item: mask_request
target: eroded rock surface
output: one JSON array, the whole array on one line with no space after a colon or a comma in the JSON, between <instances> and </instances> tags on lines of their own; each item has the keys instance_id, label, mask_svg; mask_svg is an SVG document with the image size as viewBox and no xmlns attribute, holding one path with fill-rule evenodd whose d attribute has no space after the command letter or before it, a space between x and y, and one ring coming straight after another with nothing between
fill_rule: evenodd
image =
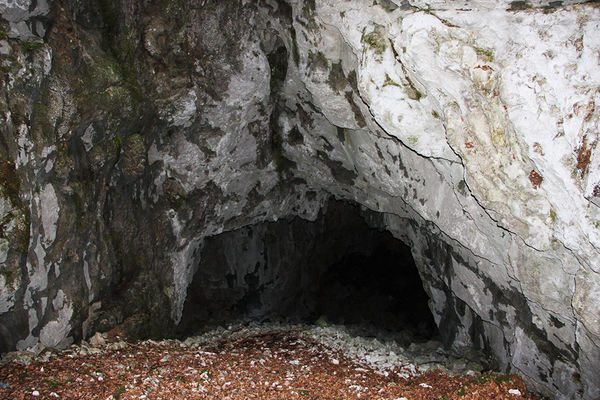
<instances>
[{"instance_id":1,"label":"eroded rock surface","mask_svg":"<svg viewBox=\"0 0 600 400\"><path fill-rule=\"evenodd\" d=\"M261 222L296 216L313 221L329 197L352 201L382 215L371 224L387 230L410 246L431 302L431 310L447 345L456 349L476 346L494 357L497 368L519 372L559 398L598 399L600 368L600 156L597 150L600 115L600 10L596 3L531 1L313 1L101 1L1 1L0 172L0 351L61 347L118 325L134 336L164 336L173 333L181 318L185 299L207 237Z\"/></svg>"}]
</instances>

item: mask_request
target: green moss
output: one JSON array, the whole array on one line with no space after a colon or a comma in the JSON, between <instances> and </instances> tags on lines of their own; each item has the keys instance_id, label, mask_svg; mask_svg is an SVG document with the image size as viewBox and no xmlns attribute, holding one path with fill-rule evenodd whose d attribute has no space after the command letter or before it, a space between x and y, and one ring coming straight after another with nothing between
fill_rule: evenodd
<instances>
[{"instance_id":1,"label":"green moss","mask_svg":"<svg viewBox=\"0 0 600 400\"><path fill-rule=\"evenodd\" d=\"M4 263L0 265L0 275L4 276L5 285L13 288L13 283L14 285L16 278L16 272L11 270L7 268L6 267ZM5 251L4 248L3 251Z\"/></svg>"},{"instance_id":2,"label":"green moss","mask_svg":"<svg viewBox=\"0 0 600 400\"><path fill-rule=\"evenodd\" d=\"M414 146L415 145L418 143L418 139L417 137L413 137L411 136L407 138L407 141L409 144Z\"/></svg>"},{"instance_id":3,"label":"green moss","mask_svg":"<svg viewBox=\"0 0 600 400\"><path fill-rule=\"evenodd\" d=\"M4 30L0 30L0 40L4 40L8 39L8 35L7 34Z\"/></svg>"},{"instance_id":4,"label":"green moss","mask_svg":"<svg viewBox=\"0 0 600 400\"><path fill-rule=\"evenodd\" d=\"M48 378L46 378L42 380L42 383L46 384L48 386L53 387L57 387L62 386L62 382L56 378L52 377Z\"/></svg>"},{"instance_id":5,"label":"green moss","mask_svg":"<svg viewBox=\"0 0 600 400\"><path fill-rule=\"evenodd\" d=\"M110 232L108 232L103 235L104 242L108 245L116 242L114 235Z\"/></svg>"},{"instance_id":6,"label":"green moss","mask_svg":"<svg viewBox=\"0 0 600 400\"><path fill-rule=\"evenodd\" d=\"M316 0L305 0L302 9L302 14L305 19L309 22L309 27L314 26L316 25L314 15L316 8Z\"/></svg>"},{"instance_id":7,"label":"green moss","mask_svg":"<svg viewBox=\"0 0 600 400\"><path fill-rule=\"evenodd\" d=\"M21 253L27 253L29 242L29 228L30 224L29 209L19 200L20 180L17 175L14 163L9 160L0 160L0 194L11 203L12 209L0 222L0 236L9 241L9 247L13 248Z\"/></svg>"},{"instance_id":8,"label":"green moss","mask_svg":"<svg viewBox=\"0 0 600 400\"><path fill-rule=\"evenodd\" d=\"M126 391L125 385L121 385L112 395L112 396L115 400L119 400L121 395Z\"/></svg>"},{"instance_id":9,"label":"green moss","mask_svg":"<svg viewBox=\"0 0 600 400\"><path fill-rule=\"evenodd\" d=\"M91 57L86 55L83 58L86 68L87 75L86 78L90 78L91 84L95 83L103 85L110 84L115 84L121 81L120 69L117 63L111 61L106 59L102 59L96 60Z\"/></svg>"},{"instance_id":10,"label":"green moss","mask_svg":"<svg viewBox=\"0 0 600 400\"><path fill-rule=\"evenodd\" d=\"M493 383L497 385L501 385L503 383L507 383L519 379L516 375L508 374L503 374L491 372L483 373L480 377L469 381L464 384L455 391L455 394L462 396L467 395L466 390L473 386L483 385L489 383Z\"/></svg>"},{"instance_id":11,"label":"green moss","mask_svg":"<svg viewBox=\"0 0 600 400\"><path fill-rule=\"evenodd\" d=\"M438 112L434 110L432 110L431 113L432 116L437 119L441 119L441 118Z\"/></svg>"},{"instance_id":12,"label":"green moss","mask_svg":"<svg viewBox=\"0 0 600 400\"><path fill-rule=\"evenodd\" d=\"M41 42L23 42L22 45L23 48L28 51L33 51L37 50L42 47L43 47L44 44Z\"/></svg>"},{"instance_id":13,"label":"green moss","mask_svg":"<svg viewBox=\"0 0 600 400\"><path fill-rule=\"evenodd\" d=\"M484 61L493 62L494 60L494 55L492 51L488 49L484 49L479 47L474 48L478 56L480 56Z\"/></svg>"},{"instance_id":14,"label":"green moss","mask_svg":"<svg viewBox=\"0 0 600 400\"><path fill-rule=\"evenodd\" d=\"M23 254L27 254L28 250L30 235L30 218L28 209L22 209L20 214L17 217L15 229L13 233L15 248L18 251Z\"/></svg>"},{"instance_id":15,"label":"green moss","mask_svg":"<svg viewBox=\"0 0 600 400\"><path fill-rule=\"evenodd\" d=\"M549 217L551 221L552 224L555 224L557 217L557 215L554 209L552 207L550 210Z\"/></svg>"},{"instance_id":16,"label":"green moss","mask_svg":"<svg viewBox=\"0 0 600 400\"><path fill-rule=\"evenodd\" d=\"M80 69L72 71L67 67L59 68L69 81L74 91L74 96L81 109L81 113L94 112L99 109L116 113L114 120L132 116L140 110L140 106L144 100L142 88L138 81L135 70L131 65L127 67L114 58L101 53L94 53L90 51L89 55L84 56Z\"/></svg>"},{"instance_id":17,"label":"green moss","mask_svg":"<svg viewBox=\"0 0 600 400\"><path fill-rule=\"evenodd\" d=\"M171 17L179 15L184 12L185 0L161 0L160 5L162 10L167 16Z\"/></svg>"},{"instance_id":18,"label":"green moss","mask_svg":"<svg viewBox=\"0 0 600 400\"><path fill-rule=\"evenodd\" d=\"M44 83L41 89L40 94L34 103L31 116L31 122L32 132L36 141L37 141L43 138L49 138L54 132L54 128L49 119L49 105L51 102L49 88L47 83Z\"/></svg>"},{"instance_id":19,"label":"green moss","mask_svg":"<svg viewBox=\"0 0 600 400\"><path fill-rule=\"evenodd\" d=\"M20 181L16 174L16 170L14 162L10 160L0 160L0 192L5 198L9 199L14 207L16 202L18 202L18 198L20 183Z\"/></svg>"},{"instance_id":20,"label":"green moss","mask_svg":"<svg viewBox=\"0 0 600 400\"><path fill-rule=\"evenodd\" d=\"M501 126L491 126L490 129L490 135L494 144L503 147L507 145L506 136L504 128Z\"/></svg>"},{"instance_id":21,"label":"green moss","mask_svg":"<svg viewBox=\"0 0 600 400\"><path fill-rule=\"evenodd\" d=\"M136 31L132 28L126 28L121 25L121 10L115 6L111 0L98 0L98 4L103 23L102 40L101 44L105 51L112 55L116 59L116 63L111 63L108 58L104 59L99 63L101 68L110 73L112 72L120 77L120 82L130 93L132 98L138 102L143 99L141 87L138 80L138 73L135 62L135 53L137 44L139 41ZM179 0L171 0L170 3L179 3ZM95 78L95 74L91 74L93 81ZM99 60L100 56L95 58Z\"/></svg>"},{"instance_id":22,"label":"green moss","mask_svg":"<svg viewBox=\"0 0 600 400\"><path fill-rule=\"evenodd\" d=\"M113 143L116 149L120 150L122 146L122 142L120 137L119 136L115 136L112 138L113 142Z\"/></svg>"},{"instance_id":23,"label":"green moss","mask_svg":"<svg viewBox=\"0 0 600 400\"><path fill-rule=\"evenodd\" d=\"M407 94L407 95L410 99L418 101L423 97L423 93L418 90L412 82L408 76L406 76L407 81L409 85L405 85L405 90Z\"/></svg>"},{"instance_id":24,"label":"green moss","mask_svg":"<svg viewBox=\"0 0 600 400\"><path fill-rule=\"evenodd\" d=\"M366 28L363 29L363 33L360 41L366 44L377 54L380 55L384 53L387 47L386 45L386 41L381 32L381 27L377 27L376 29L371 32L367 34L365 32Z\"/></svg>"},{"instance_id":25,"label":"green moss","mask_svg":"<svg viewBox=\"0 0 600 400\"><path fill-rule=\"evenodd\" d=\"M402 87L402 85L398 83L391 79L387 73L386 72L383 87L390 86Z\"/></svg>"}]
</instances>

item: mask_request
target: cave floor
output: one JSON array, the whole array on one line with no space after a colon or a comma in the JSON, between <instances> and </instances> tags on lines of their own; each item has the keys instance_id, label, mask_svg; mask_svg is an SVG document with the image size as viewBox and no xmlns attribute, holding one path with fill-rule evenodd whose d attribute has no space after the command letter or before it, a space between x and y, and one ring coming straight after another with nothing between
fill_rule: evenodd
<instances>
[{"instance_id":1,"label":"cave floor","mask_svg":"<svg viewBox=\"0 0 600 400\"><path fill-rule=\"evenodd\" d=\"M522 380L515 376L473 372L451 373L438 362L423 362L418 368L402 350L373 338L352 337L345 331L335 327L256 325L250 327L221 329L181 341L176 340L125 342L115 333L100 335L64 351L43 353L35 358L23 352L10 354L0 367L0 398L5 399L294 399L408 399L412 400L467 399L531 399Z\"/></svg>"}]
</instances>

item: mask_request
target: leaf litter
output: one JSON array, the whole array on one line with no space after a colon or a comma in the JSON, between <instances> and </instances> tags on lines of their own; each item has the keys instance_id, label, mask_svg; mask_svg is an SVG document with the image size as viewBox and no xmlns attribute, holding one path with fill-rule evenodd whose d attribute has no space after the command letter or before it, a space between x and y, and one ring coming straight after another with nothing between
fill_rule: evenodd
<instances>
[{"instance_id":1,"label":"leaf litter","mask_svg":"<svg viewBox=\"0 0 600 400\"><path fill-rule=\"evenodd\" d=\"M20 352L6 354L0 366L0 399L91 399L114 400L137 399L315 399L464 400L534 400L519 376L476 372L465 367L460 373L449 371L450 358L439 350L430 350L432 356L428 361L411 346L412 352L399 346L395 342L350 335L343 327L254 323L213 330L185 340L166 340L124 341L117 333L99 334L64 351L46 351L36 356Z\"/></svg>"}]
</instances>

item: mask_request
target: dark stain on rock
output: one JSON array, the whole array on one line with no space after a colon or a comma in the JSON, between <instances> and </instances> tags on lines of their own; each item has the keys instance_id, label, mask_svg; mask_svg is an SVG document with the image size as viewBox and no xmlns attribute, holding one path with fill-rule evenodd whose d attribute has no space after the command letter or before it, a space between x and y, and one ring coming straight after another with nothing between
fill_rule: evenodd
<instances>
[{"instance_id":1,"label":"dark stain on rock","mask_svg":"<svg viewBox=\"0 0 600 400\"><path fill-rule=\"evenodd\" d=\"M290 26L290 33L292 41L292 54L294 62L297 67L299 66L300 58L298 47L296 30L295 30L293 26Z\"/></svg>"},{"instance_id":2,"label":"dark stain on rock","mask_svg":"<svg viewBox=\"0 0 600 400\"><path fill-rule=\"evenodd\" d=\"M355 180L357 176L356 172L348 169L344 167L342 162L335 160L331 160L327 154L321 151L317 151L318 158L328 166L335 180L340 182L346 185L353 185Z\"/></svg>"},{"instance_id":3,"label":"dark stain on rock","mask_svg":"<svg viewBox=\"0 0 600 400\"><path fill-rule=\"evenodd\" d=\"M338 138L341 143L345 143L346 137L345 139L346 128L336 127L336 133Z\"/></svg>"},{"instance_id":4,"label":"dark stain on rock","mask_svg":"<svg viewBox=\"0 0 600 400\"><path fill-rule=\"evenodd\" d=\"M291 145L300 145L304 144L304 137L298 128L298 127L294 126L290 131L287 136L287 143Z\"/></svg>"},{"instance_id":5,"label":"dark stain on rock","mask_svg":"<svg viewBox=\"0 0 600 400\"><path fill-rule=\"evenodd\" d=\"M324 142L324 148L327 152L331 152L334 148L329 141L325 136L321 136L321 138Z\"/></svg>"},{"instance_id":6,"label":"dark stain on rock","mask_svg":"<svg viewBox=\"0 0 600 400\"><path fill-rule=\"evenodd\" d=\"M563 1L550 1L548 5L542 7L544 13L551 13L557 10L563 6Z\"/></svg>"},{"instance_id":7,"label":"dark stain on rock","mask_svg":"<svg viewBox=\"0 0 600 400\"><path fill-rule=\"evenodd\" d=\"M526 10L532 8L531 4L527 1L511 1L509 9L508 7L508 11L521 11Z\"/></svg>"},{"instance_id":8,"label":"dark stain on rock","mask_svg":"<svg viewBox=\"0 0 600 400\"><path fill-rule=\"evenodd\" d=\"M463 196L467 196L467 185L465 180L462 180L458 183L457 188L458 192Z\"/></svg>"},{"instance_id":9,"label":"dark stain on rock","mask_svg":"<svg viewBox=\"0 0 600 400\"><path fill-rule=\"evenodd\" d=\"M183 187L177 179L173 177L170 177L164 180L162 187L165 194L172 202L176 207L174 208L178 208L177 205L180 205L182 200L185 198L185 191Z\"/></svg>"},{"instance_id":10,"label":"dark stain on rock","mask_svg":"<svg viewBox=\"0 0 600 400\"><path fill-rule=\"evenodd\" d=\"M351 70L348 74L347 76L347 80L351 87L355 93L359 93L357 83L357 79L356 72L355 70Z\"/></svg>"},{"instance_id":11,"label":"dark stain on rock","mask_svg":"<svg viewBox=\"0 0 600 400\"><path fill-rule=\"evenodd\" d=\"M553 325L557 328L563 328L565 325L565 323L564 323L554 316L552 315L550 315L550 321L552 325Z\"/></svg>"},{"instance_id":12,"label":"dark stain on rock","mask_svg":"<svg viewBox=\"0 0 600 400\"><path fill-rule=\"evenodd\" d=\"M404 165L401 157L399 155L398 157L398 163L399 169L403 172L403 176L406 178L410 177L409 176L406 166Z\"/></svg>"},{"instance_id":13,"label":"dark stain on rock","mask_svg":"<svg viewBox=\"0 0 600 400\"><path fill-rule=\"evenodd\" d=\"M360 128L365 128L366 124L364 117L359 107L354 100L353 94L352 91L346 91L345 96L350 105L355 117L355 119L357 123Z\"/></svg>"},{"instance_id":14,"label":"dark stain on rock","mask_svg":"<svg viewBox=\"0 0 600 400\"><path fill-rule=\"evenodd\" d=\"M283 86L287 74L288 64L288 52L282 41L279 46L272 52L266 55L269 63L271 75L270 82L270 91L271 99L275 99L279 94Z\"/></svg>"},{"instance_id":15,"label":"dark stain on rock","mask_svg":"<svg viewBox=\"0 0 600 400\"><path fill-rule=\"evenodd\" d=\"M342 67L341 62L336 63L332 63L327 82L332 89L337 93L342 92L346 88L347 84L347 79L343 71Z\"/></svg>"},{"instance_id":16,"label":"dark stain on rock","mask_svg":"<svg viewBox=\"0 0 600 400\"><path fill-rule=\"evenodd\" d=\"M248 132L256 139L257 153L256 163L258 168L265 168L271 161L273 159L272 154L274 148L273 141L279 141L279 130L280 128L276 121L278 117L275 111L271 117L270 126L261 121L253 121L248 124Z\"/></svg>"},{"instance_id":17,"label":"dark stain on rock","mask_svg":"<svg viewBox=\"0 0 600 400\"><path fill-rule=\"evenodd\" d=\"M304 127L308 130L313 127L314 123L314 120L311 113L306 111L301 107L303 106L298 106L296 113L303 127ZM309 103L309 107L310 106L314 107L313 103ZM312 110L317 113L319 112L319 111L315 109Z\"/></svg>"},{"instance_id":18,"label":"dark stain on rock","mask_svg":"<svg viewBox=\"0 0 600 400\"><path fill-rule=\"evenodd\" d=\"M380 160L384 161L385 159L385 158L378 144L376 142L375 144L377 151L378 156L380 159Z\"/></svg>"},{"instance_id":19,"label":"dark stain on rock","mask_svg":"<svg viewBox=\"0 0 600 400\"><path fill-rule=\"evenodd\" d=\"M308 62L307 67L310 72L317 70L325 71L329 70L329 62L325 55L320 51L312 52L314 51L309 51L308 56Z\"/></svg>"},{"instance_id":20,"label":"dark stain on rock","mask_svg":"<svg viewBox=\"0 0 600 400\"><path fill-rule=\"evenodd\" d=\"M390 0L377 0L377 2L380 6L386 10L386 11L391 12L397 9L398 7L399 6L392 1Z\"/></svg>"}]
</instances>

